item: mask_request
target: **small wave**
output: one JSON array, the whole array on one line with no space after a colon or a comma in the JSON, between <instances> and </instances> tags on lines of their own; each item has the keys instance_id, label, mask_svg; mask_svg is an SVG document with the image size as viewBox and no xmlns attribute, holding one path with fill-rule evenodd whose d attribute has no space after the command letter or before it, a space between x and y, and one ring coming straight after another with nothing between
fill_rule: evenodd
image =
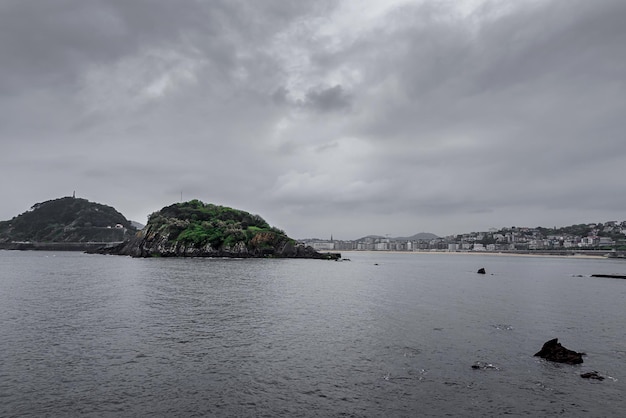
<instances>
[{"instance_id":1,"label":"small wave","mask_svg":"<svg viewBox=\"0 0 626 418\"><path fill-rule=\"evenodd\" d=\"M383 376L383 380L389 381L392 380L411 380L412 378L408 376L391 376L390 372L389 374L388 372L387 374Z\"/></svg>"},{"instance_id":2,"label":"small wave","mask_svg":"<svg viewBox=\"0 0 626 418\"><path fill-rule=\"evenodd\" d=\"M492 325L492 327L498 330L510 331L513 330L513 326L506 324L496 324Z\"/></svg>"},{"instance_id":3,"label":"small wave","mask_svg":"<svg viewBox=\"0 0 626 418\"><path fill-rule=\"evenodd\" d=\"M412 358L421 353L421 350L416 348L409 347L405 347L404 350L404 357L408 357Z\"/></svg>"}]
</instances>

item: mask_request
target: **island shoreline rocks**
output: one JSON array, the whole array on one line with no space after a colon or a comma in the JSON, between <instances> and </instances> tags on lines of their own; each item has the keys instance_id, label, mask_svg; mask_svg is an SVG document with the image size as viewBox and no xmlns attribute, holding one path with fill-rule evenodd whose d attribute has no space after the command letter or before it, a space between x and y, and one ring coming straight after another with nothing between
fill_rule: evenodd
<instances>
[{"instance_id":1,"label":"island shoreline rocks","mask_svg":"<svg viewBox=\"0 0 626 418\"><path fill-rule=\"evenodd\" d=\"M266 248L260 251L251 251L245 247L238 247L233 250L215 249L209 246L201 247L189 246L179 243L174 243L170 245L160 245L137 237L114 246L109 246L88 250L87 253L93 254L116 255L130 256L136 258L164 257L193 258L290 258L336 260L341 260L341 253L321 253L311 247L300 244L291 245L287 244L277 249L273 248Z\"/></svg>"}]
</instances>

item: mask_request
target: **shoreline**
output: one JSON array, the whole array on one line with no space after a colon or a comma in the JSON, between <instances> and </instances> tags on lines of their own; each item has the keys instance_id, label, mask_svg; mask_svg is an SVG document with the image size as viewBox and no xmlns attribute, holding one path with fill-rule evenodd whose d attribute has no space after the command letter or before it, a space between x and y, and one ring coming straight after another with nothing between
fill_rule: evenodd
<instances>
[{"instance_id":1,"label":"shoreline","mask_svg":"<svg viewBox=\"0 0 626 418\"><path fill-rule=\"evenodd\" d=\"M458 251L395 251L359 250L342 250L342 254L366 253L371 254L417 254L458 255L468 255L475 256L482 255L486 256L515 257L528 257L551 258L565 258L588 259L610 259L604 255L592 254L583 254L579 253L569 254L544 254L504 252L490 252L484 251L478 252L466 251L468 252Z\"/></svg>"}]
</instances>

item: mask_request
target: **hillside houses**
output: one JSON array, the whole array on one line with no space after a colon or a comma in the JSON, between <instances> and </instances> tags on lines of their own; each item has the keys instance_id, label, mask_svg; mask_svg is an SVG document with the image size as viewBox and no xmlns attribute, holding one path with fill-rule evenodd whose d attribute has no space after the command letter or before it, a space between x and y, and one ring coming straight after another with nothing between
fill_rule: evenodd
<instances>
[{"instance_id":1,"label":"hillside houses","mask_svg":"<svg viewBox=\"0 0 626 418\"><path fill-rule=\"evenodd\" d=\"M339 251L483 251L492 252L515 251L550 251L601 250L626 249L626 221L619 222L611 221L603 223L582 224L559 228L542 228L514 227L490 230L486 232L475 232L425 240L418 240L372 236L353 241L337 240L332 239L328 240L312 239L303 241L317 250L326 251L332 250Z\"/></svg>"}]
</instances>

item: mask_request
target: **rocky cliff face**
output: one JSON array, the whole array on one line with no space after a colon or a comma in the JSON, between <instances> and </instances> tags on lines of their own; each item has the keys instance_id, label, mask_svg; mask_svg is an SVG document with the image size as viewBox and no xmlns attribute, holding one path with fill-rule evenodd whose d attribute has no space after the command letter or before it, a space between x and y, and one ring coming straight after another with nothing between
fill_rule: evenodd
<instances>
[{"instance_id":1,"label":"rocky cliff face","mask_svg":"<svg viewBox=\"0 0 626 418\"><path fill-rule=\"evenodd\" d=\"M170 239L169 235L164 235L147 226L144 230L140 231L132 238L118 245L99 249L95 252L103 254L124 255L135 257L214 257L255 258L270 257L281 258L306 258L335 260L340 258L340 254L332 253L319 253L311 247L296 243L289 239L270 239L273 245L254 245L250 247L243 242L238 242L231 246L224 246L215 249L210 243L199 245Z\"/></svg>"},{"instance_id":2,"label":"rocky cliff face","mask_svg":"<svg viewBox=\"0 0 626 418\"><path fill-rule=\"evenodd\" d=\"M340 254L319 253L312 248L295 242L281 231L271 227L259 216L229 208L207 204L197 201L192 201L169 206L151 215L148 224L132 238L116 246L100 249L99 253L108 254L127 255L135 257L221 257L254 258L266 257L291 258L340 259Z\"/></svg>"}]
</instances>

